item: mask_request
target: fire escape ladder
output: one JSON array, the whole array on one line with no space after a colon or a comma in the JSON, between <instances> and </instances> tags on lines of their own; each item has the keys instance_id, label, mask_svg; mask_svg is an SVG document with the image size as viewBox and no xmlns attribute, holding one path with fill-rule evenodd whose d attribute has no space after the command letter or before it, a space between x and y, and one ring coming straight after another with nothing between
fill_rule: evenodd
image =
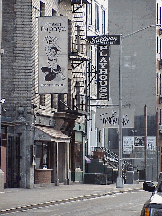
<instances>
[{"instance_id":1,"label":"fire escape ladder","mask_svg":"<svg viewBox=\"0 0 162 216\"><path fill-rule=\"evenodd\" d=\"M72 0L71 3L73 8L72 10L73 14L74 26L74 37L72 45L72 52L70 57L71 61L71 65L73 69L75 69L79 66L85 61L88 61L88 59L84 56L85 52L84 53L84 48L86 45L86 31L84 22L84 18L83 5L89 2L86 0Z\"/></svg>"},{"instance_id":2,"label":"fire escape ladder","mask_svg":"<svg viewBox=\"0 0 162 216\"><path fill-rule=\"evenodd\" d=\"M71 3L72 7L73 19L73 35L74 35L72 39L72 51L70 55L71 65L72 69L73 77L75 83L74 87L76 91L76 93L73 103L74 104L76 109L80 111L81 110L85 110L85 90L84 90L86 86L85 81L86 74L87 73L83 72L82 65L84 62L88 62L90 60L89 59L86 55L86 44L87 46L86 37L86 32L85 13L84 11L86 10L84 6L85 4L90 3L86 0L72 0Z\"/></svg>"}]
</instances>

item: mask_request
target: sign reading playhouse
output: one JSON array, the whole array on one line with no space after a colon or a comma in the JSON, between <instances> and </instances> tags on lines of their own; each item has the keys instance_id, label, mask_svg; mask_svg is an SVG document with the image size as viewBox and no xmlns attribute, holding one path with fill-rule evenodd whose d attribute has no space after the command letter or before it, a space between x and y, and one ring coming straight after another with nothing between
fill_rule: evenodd
<instances>
[{"instance_id":1,"label":"sign reading playhouse","mask_svg":"<svg viewBox=\"0 0 162 216\"><path fill-rule=\"evenodd\" d=\"M97 63L98 63L97 83L97 99L102 100L109 100L109 47L108 45L102 46L98 45L98 59Z\"/></svg>"},{"instance_id":2,"label":"sign reading playhouse","mask_svg":"<svg viewBox=\"0 0 162 216\"><path fill-rule=\"evenodd\" d=\"M88 42L92 45L97 45L97 99L100 100L109 100L109 46L112 45L120 45L120 35L102 35L100 36L88 36L87 38Z\"/></svg>"},{"instance_id":3,"label":"sign reading playhouse","mask_svg":"<svg viewBox=\"0 0 162 216\"><path fill-rule=\"evenodd\" d=\"M63 16L57 16L53 17L39 17L39 53L39 93L67 93L68 91L68 18Z\"/></svg>"}]
</instances>

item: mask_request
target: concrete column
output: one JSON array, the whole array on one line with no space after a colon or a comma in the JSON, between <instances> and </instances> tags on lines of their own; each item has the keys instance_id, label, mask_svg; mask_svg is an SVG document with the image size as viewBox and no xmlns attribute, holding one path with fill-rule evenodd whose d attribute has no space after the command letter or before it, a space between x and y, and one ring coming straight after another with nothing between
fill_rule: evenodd
<instances>
[{"instance_id":1,"label":"concrete column","mask_svg":"<svg viewBox=\"0 0 162 216\"><path fill-rule=\"evenodd\" d=\"M56 146L56 176L55 185L58 186L59 186L59 176L58 173L59 175L58 171L59 173L58 164L58 146L59 148L58 143L57 141Z\"/></svg>"}]
</instances>

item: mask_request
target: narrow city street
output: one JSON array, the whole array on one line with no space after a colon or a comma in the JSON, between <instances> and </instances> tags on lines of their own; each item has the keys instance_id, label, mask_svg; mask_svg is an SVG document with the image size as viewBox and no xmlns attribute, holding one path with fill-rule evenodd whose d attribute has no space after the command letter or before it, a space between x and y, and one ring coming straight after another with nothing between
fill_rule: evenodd
<instances>
[{"instance_id":1,"label":"narrow city street","mask_svg":"<svg viewBox=\"0 0 162 216\"><path fill-rule=\"evenodd\" d=\"M30 209L23 212L15 212L14 214L18 216L28 216L26 215L35 216L39 216L37 215L46 216L87 216L91 215L96 216L94 215L107 216L117 216L115 215L122 216L139 216L143 205L147 199L151 196L151 193L143 191L144 190L140 190L135 192L131 192L117 193L113 195L104 196L99 198L87 199L80 201L73 201L61 204L56 204L52 206L41 207L33 209ZM14 213L10 214L8 215L14 215L12 214Z\"/></svg>"}]
</instances>

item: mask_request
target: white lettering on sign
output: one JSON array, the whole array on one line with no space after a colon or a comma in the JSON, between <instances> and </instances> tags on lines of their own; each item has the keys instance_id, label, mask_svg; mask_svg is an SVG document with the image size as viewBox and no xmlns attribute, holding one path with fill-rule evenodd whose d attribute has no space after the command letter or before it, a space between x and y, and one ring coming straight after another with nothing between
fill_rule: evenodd
<instances>
[{"instance_id":1,"label":"white lettering on sign","mask_svg":"<svg viewBox=\"0 0 162 216\"><path fill-rule=\"evenodd\" d=\"M97 83L97 88L98 86L97 93L97 99L104 100L108 100L109 98L109 81L108 77L109 63L109 53L108 46L99 46L98 49L98 66Z\"/></svg>"},{"instance_id":2,"label":"white lettering on sign","mask_svg":"<svg viewBox=\"0 0 162 216\"><path fill-rule=\"evenodd\" d=\"M88 39L91 44L106 45L111 45L109 44L114 45L120 45L120 35L104 35L100 36L88 36Z\"/></svg>"}]
</instances>

